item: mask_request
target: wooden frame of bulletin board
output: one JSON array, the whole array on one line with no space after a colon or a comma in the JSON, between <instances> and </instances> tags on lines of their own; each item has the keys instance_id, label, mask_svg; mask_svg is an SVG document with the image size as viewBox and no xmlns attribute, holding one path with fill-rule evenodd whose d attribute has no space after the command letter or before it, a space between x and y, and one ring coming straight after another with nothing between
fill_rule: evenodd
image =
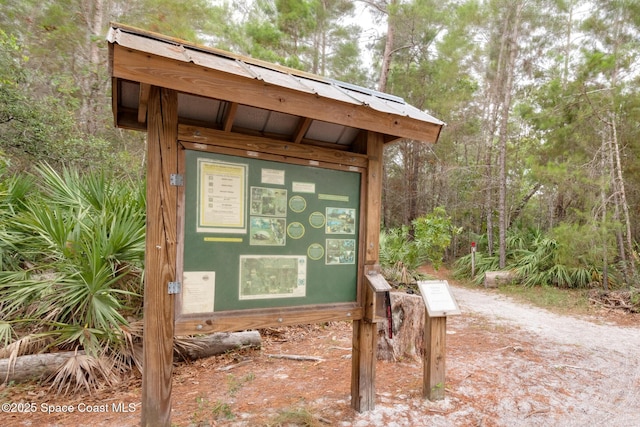
<instances>
[{"instance_id":1,"label":"wooden frame of bulletin board","mask_svg":"<svg viewBox=\"0 0 640 427\"><path fill-rule=\"evenodd\" d=\"M366 169L363 156L349 156L352 161L336 163L319 159L318 151L306 160L300 152L294 157L281 155L265 146L263 151L247 151L223 146L225 142L211 136L206 145L201 142L207 130L199 130L198 143L181 140L179 175L185 179L178 191L181 209L178 242L178 276L182 275L181 288L176 300L176 334L191 334L343 319L356 321L362 317L359 286L363 262L360 249L362 229L366 222L361 194L366 181L363 177Z\"/></svg>"}]
</instances>

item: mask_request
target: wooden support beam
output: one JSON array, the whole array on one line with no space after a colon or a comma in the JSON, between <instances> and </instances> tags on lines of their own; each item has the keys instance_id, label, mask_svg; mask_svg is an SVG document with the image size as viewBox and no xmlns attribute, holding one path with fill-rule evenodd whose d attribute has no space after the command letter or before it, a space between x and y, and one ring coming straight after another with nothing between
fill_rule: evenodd
<instances>
[{"instance_id":1,"label":"wooden support beam","mask_svg":"<svg viewBox=\"0 0 640 427\"><path fill-rule=\"evenodd\" d=\"M364 276L369 270L374 270L378 264L379 246L379 232L381 212L383 145L383 135L368 131L367 144L368 165L365 188L360 197L365 197L364 205L366 212L364 235L364 271L361 271L362 276L361 286L367 286L367 282ZM377 324L363 319L363 320L353 322L353 333L351 403L353 409L360 412L368 411L375 409L375 376L377 353ZM361 293L366 301L365 292Z\"/></svg>"},{"instance_id":2,"label":"wooden support beam","mask_svg":"<svg viewBox=\"0 0 640 427\"><path fill-rule=\"evenodd\" d=\"M140 86L139 98L138 115L138 123L145 123L147 118L148 106L150 90L151 86L148 84L141 83Z\"/></svg>"},{"instance_id":3,"label":"wooden support beam","mask_svg":"<svg viewBox=\"0 0 640 427\"><path fill-rule=\"evenodd\" d=\"M375 353L377 341L377 324L361 320L353 322L352 376L351 383L351 405L353 409L359 412L366 412L375 408Z\"/></svg>"},{"instance_id":4,"label":"wooden support beam","mask_svg":"<svg viewBox=\"0 0 640 427\"><path fill-rule=\"evenodd\" d=\"M308 117L304 117L299 120L298 126L293 136L292 142L298 144L302 142L304 136L312 123L312 119Z\"/></svg>"},{"instance_id":5,"label":"wooden support beam","mask_svg":"<svg viewBox=\"0 0 640 427\"><path fill-rule=\"evenodd\" d=\"M446 316L438 317L432 317L425 315L425 348L423 360L423 397L433 400L442 400L445 396L445 365L446 343Z\"/></svg>"},{"instance_id":6,"label":"wooden support beam","mask_svg":"<svg viewBox=\"0 0 640 427\"><path fill-rule=\"evenodd\" d=\"M170 186L170 174L178 172L177 116L177 93L171 90L154 87L149 90L148 138L146 245L145 268L142 396L141 426L157 427L170 426L171 404L171 382L173 355L174 317L174 297L168 294L168 283L176 280L177 218L177 187Z\"/></svg>"},{"instance_id":7,"label":"wooden support beam","mask_svg":"<svg viewBox=\"0 0 640 427\"><path fill-rule=\"evenodd\" d=\"M227 111L224 118L223 127L223 132L232 132L233 123L238 109L238 103L234 102L229 102Z\"/></svg>"},{"instance_id":8,"label":"wooden support beam","mask_svg":"<svg viewBox=\"0 0 640 427\"><path fill-rule=\"evenodd\" d=\"M175 335L185 335L232 331L233 330L259 329L268 327L294 325L335 321L345 321L358 320L362 318L362 309L353 303L341 303L337 304L328 304L297 307L287 307L270 309L240 310L231 310L219 313L213 313L208 316L189 315L176 318Z\"/></svg>"},{"instance_id":9,"label":"wooden support beam","mask_svg":"<svg viewBox=\"0 0 640 427\"><path fill-rule=\"evenodd\" d=\"M381 201L383 177L383 135L370 132L367 139L367 149L368 163L366 196L367 198L367 226L365 232L365 241L366 245L365 258L365 265L378 265L381 210Z\"/></svg>"},{"instance_id":10,"label":"wooden support beam","mask_svg":"<svg viewBox=\"0 0 640 427\"><path fill-rule=\"evenodd\" d=\"M119 121L118 120L118 111L120 100L121 93L120 80L112 77L111 79L112 87L112 111L115 125L118 126ZM109 53L112 49L110 44Z\"/></svg>"},{"instance_id":11,"label":"wooden support beam","mask_svg":"<svg viewBox=\"0 0 640 427\"><path fill-rule=\"evenodd\" d=\"M367 157L361 154L339 151L302 144L296 144L265 138L260 138L234 133L226 133L218 130L186 125L179 125L179 139L184 142L198 144L198 147L189 147L187 148L206 150L206 145L214 145L234 150L239 149L252 153L268 152L272 154L282 156L280 159L269 159L278 161L295 162L291 159L303 159L307 160L304 164L310 165L309 160L314 160L318 162L314 166L325 167L331 163L365 168L368 163Z\"/></svg>"}]
</instances>

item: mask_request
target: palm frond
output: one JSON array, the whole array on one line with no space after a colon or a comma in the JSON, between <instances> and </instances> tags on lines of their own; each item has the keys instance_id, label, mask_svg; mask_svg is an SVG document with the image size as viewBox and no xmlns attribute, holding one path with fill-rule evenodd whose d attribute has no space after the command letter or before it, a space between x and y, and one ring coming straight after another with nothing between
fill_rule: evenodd
<instances>
[{"instance_id":1,"label":"palm frond","mask_svg":"<svg viewBox=\"0 0 640 427\"><path fill-rule=\"evenodd\" d=\"M13 341L16 334L14 330L11 322L0 320L0 345L2 346L0 349L0 358L7 357L2 355L5 348Z\"/></svg>"},{"instance_id":2,"label":"palm frond","mask_svg":"<svg viewBox=\"0 0 640 427\"><path fill-rule=\"evenodd\" d=\"M46 312L50 302L49 297L52 292L52 281L31 279L25 272L0 272L0 302L5 320L25 319L31 317L37 317Z\"/></svg>"},{"instance_id":3,"label":"palm frond","mask_svg":"<svg viewBox=\"0 0 640 427\"><path fill-rule=\"evenodd\" d=\"M47 163L43 163L35 167L40 179L41 189L51 203L74 211L83 210L84 206L80 184L81 180L78 172L73 169L63 168L62 175Z\"/></svg>"},{"instance_id":4,"label":"palm frond","mask_svg":"<svg viewBox=\"0 0 640 427\"><path fill-rule=\"evenodd\" d=\"M89 394L99 389L101 385L114 386L119 382L119 377L114 373L113 366L113 362L104 356L94 356L78 352L71 357L52 374L47 380L51 382L50 389L55 389L58 394L72 394L82 390L89 392Z\"/></svg>"},{"instance_id":5,"label":"palm frond","mask_svg":"<svg viewBox=\"0 0 640 427\"><path fill-rule=\"evenodd\" d=\"M144 260L145 244L145 218L141 211L131 206L126 206L118 206L108 213L100 223L95 224L94 230L96 235L99 233L103 245L101 249L102 255L108 260L118 265L127 262L140 263Z\"/></svg>"},{"instance_id":6,"label":"palm frond","mask_svg":"<svg viewBox=\"0 0 640 427\"><path fill-rule=\"evenodd\" d=\"M78 185L79 194L82 196L83 202L90 206L96 211L100 212L108 209L114 188L111 182L106 175L104 171L98 171L93 173L84 175Z\"/></svg>"},{"instance_id":7,"label":"palm frond","mask_svg":"<svg viewBox=\"0 0 640 427\"><path fill-rule=\"evenodd\" d=\"M140 319L139 321L131 322L120 327L120 331L122 335L122 339L117 342L109 342L107 347L105 347L105 353L110 355L114 362L114 366L123 372L134 366L142 373L142 364L143 358L142 349L143 323Z\"/></svg>"}]
</instances>

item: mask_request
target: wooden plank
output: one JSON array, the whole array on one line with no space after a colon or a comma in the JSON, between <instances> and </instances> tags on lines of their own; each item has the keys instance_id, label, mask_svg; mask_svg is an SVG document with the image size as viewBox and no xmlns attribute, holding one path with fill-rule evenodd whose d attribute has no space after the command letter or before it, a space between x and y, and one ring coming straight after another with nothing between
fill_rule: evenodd
<instances>
[{"instance_id":1,"label":"wooden plank","mask_svg":"<svg viewBox=\"0 0 640 427\"><path fill-rule=\"evenodd\" d=\"M191 143L184 141L180 141L187 149L208 152L213 152L221 154L272 161L283 162L296 165L317 167L327 169L339 170L353 172L364 173L364 169L354 166L331 163L321 162L314 160L291 157L284 156L250 150L233 148Z\"/></svg>"},{"instance_id":2,"label":"wooden plank","mask_svg":"<svg viewBox=\"0 0 640 427\"><path fill-rule=\"evenodd\" d=\"M224 118L223 125L223 131L227 132L231 132L233 124L238 108L238 103L234 102L230 102Z\"/></svg>"},{"instance_id":3,"label":"wooden plank","mask_svg":"<svg viewBox=\"0 0 640 427\"><path fill-rule=\"evenodd\" d=\"M374 292L381 292L390 291L392 288L386 280L383 275L375 272L371 273L368 273L365 275L367 282L371 287Z\"/></svg>"},{"instance_id":4,"label":"wooden plank","mask_svg":"<svg viewBox=\"0 0 640 427\"><path fill-rule=\"evenodd\" d=\"M236 54L209 46L205 46L192 43L185 40L154 32L149 31L132 26L119 23L114 23L106 39L111 43L120 42L120 34L114 34L116 28L138 35L143 35L144 37L163 41L175 45L182 45L189 48L195 48L195 51L200 51L204 54L210 56L219 56L225 59L231 59L269 69L277 70L283 73L291 73L298 76L325 82L330 83L330 80L317 75L298 70L250 57ZM183 58L187 61L187 56ZM240 68L240 64L236 67Z\"/></svg>"},{"instance_id":5,"label":"wooden plank","mask_svg":"<svg viewBox=\"0 0 640 427\"><path fill-rule=\"evenodd\" d=\"M140 84L139 100L138 113L138 119L137 117L139 123L145 123L146 121L148 109L148 104L150 88L150 85L146 84Z\"/></svg>"},{"instance_id":6,"label":"wooden plank","mask_svg":"<svg viewBox=\"0 0 640 427\"><path fill-rule=\"evenodd\" d=\"M119 78L170 88L174 90L247 105L288 114L299 115L301 111L313 119L349 126L353 126L381 133L428 142L436 142L443 125L375 110L365 105L356 105L318 96L312 93L302 92L267 84L263 81L239 76L185 62L170 59L126 48L116 44L113 49L112 76Z\"/></svg>"},{"instance_id":7,"label":"wooden plank","mask_svg":"<svg viewBox=\"0 0 640 427\"><path fill-rule=\"evenodd\" d=\"M433 400L440 400L445 398L445 365L446 343L446 316L440 317L433 317L425 316L425 350L423 358L423 397Z\"/></svg>"},{"instance_id":8,"label":"wooden plank","mask_svg":"<svg viewBox=\"0 0 640 427\"><path fill-rule=\"evenodd\" d=\"M308 165L323 167L320 163L337 164L362 168L366 167L368 163L367 156L360 154L333 150L301 144L296 144L264 138L257 138L250 136L228 133L218 130L204 128L187 125L179 125L179 140L198 144L200 150L207 150L207 145L212 145L245 151L251 153L268 153L272 155L281 156L279 161L295 162L295 158L319 162L315 164L304 163Z\"/></svg>"},{"instance_id":9,"label":"wooden plank","mask_svg":"<svg viewBox=\"0 0 640 427\"><path fill-rule=\"evenodd\" d=\"M360 196L365 198L364 203L365 210L364 241L360 244L365 247L363 274L377 269L379 249L380 206L382 183L383 139L381 134L369 132L367 139L367 152L368 164L364 190ZM377 354L377 323L365 319L354 323L352 365L352 408L361 412L375 409L375 370ZM362 279L359 284L366 289L360 291L365 297L364 303L369 309L370 318L373 314L375 299L372 294L372 290L366 284L366 279Z\"/></svg>"},{"instance_id":10,"label":"wooden plank","mask_svg":"<svg viewBox=\"0 0 640 427\"><path fill-rule=\"evenodd\" d=\"M368 167L367 172L367 225L365 238L366 242L365 265L374 265L378 263L379 253L379 243L381 212L381 204L383 173L383 139L382 135L369 132L367 142Z\"/></svg>"},{"instance_id":11,"label":"wooden plank","mask_svg":"<svg viewBox=\"0 0 640 427\"><path fill-rule=\"evenodd\" d=\"M361 320L353 323L353 335L351 393L351 405L353 409L359 412L369 411L375 409L375 376L376 366L375 361L377 341L377 324Z\"/></svg>"},{"instance_id":12,"label":"wooden plank","mask_svg":"<svg viewBox=\"0 0 640 427\"><path fill-rule=\"evenodd\" d=\"M298 125L293 137L292 142L297 144L301 143L313 120L307 117L303 117L305 118L300 118Z\"/></svg>"},{"instance_id":13,"label":"wooden plank","mask_svg":"<svg viewBox=\"0 0 640 427\"><path fill-rule=\"evenodd\" d=\"M114 106L112 111L117 112L117 121L115 121L117 127L134 130L146 131L146 123L142 124L138 122L138 110L121 106ZM281 135L272 135L268 133L255 130L233 127L233 132L237 134L241 134L248 138L253 138L257 141L264 139L268 141L278 141L285 144L294 142L291 137L285 138ZM352 146L304 138L299 142L308 146L331 150L337 150L346 152L361 153L359 146L355 149L351 150ZM179 117L179 124L195 127L212 129L218 126L214 121L208 122L200 120L195 120ZM232 126L231 122L226 123L222 126Z\"/></svg>"},{"instance_id":14,"label":"wooden plank","mask_svg":"<svg viewBox=\"0 0 640 427\"><path fill-rule=\"evenodd\" d=\"M173 91L151 87L149 99L148 129L147 204L144 301L143 367L142 386L142 406L141 417L143 426L170 426L171 404L171 381L173 356L174 316L174 300L167 292L167 283L176 280L176 265L177 195L176 187L170 187L169 174L177 172L177 94Z\"/></svg>"},{"instance_id":15,"label":"wooden plank","mask_svg":"<svg viewBox=\"0 0 640 427\"><path fill-rule=\"evenodd\" d=\"M176 267L177 281L183 282L182 274L184 270L184 255L185 233L185 228L186 190L185 185L177 186L177 239L176 262ZM178 174L185 176L186 170L185 148L178 140ZM174 320L178 319L182 305L182 301L183 293L181 292L174 297Z\"/></svg>"},{"instance_id":16,"label":"wooden plank","mask_svg":"<svg viewBox=\"0 0 640 427\"><path fill-rule=\"evenodd\" d=\"M344 304L336 304L256 310L236 310L197 316L184 316L176 320L175 335L183 335L219 332L229 332L250 329L256 329L279 326L315 323L344 320L348 321L362 319L362 308L353 303Z\"/></svg>"},{"instance_id":17,"label":"wooden plank","mask_svg":"<svg viewBox=\"0 0 640 427\"><path fill-rule=\"evenodd\" d=\"M380 311L384 308L385 293L391 290L392 288L383 276L374 270L373 272L365 272L365 279L367 286L365 286L364 320L377 323L386 320L386 313Z\"/></svg>"},{"instance_id":18,"label":"wooden plank","mask_svg":"<svg viewBox=\"0 0 640 427\"><path fill-rule=\"evenodd\" d=\"M376 301L377 295L370 286L366 286L364 290L364 320L368 322L375 322L376 313L375 312Z\"/></svg>"},{"instance_id":19,"label":"wooden plank","mask_svg":"<svg viewBox=\"0 0 640 427\"><path fill-rule=\"evenodd\" d=\"M127 107L119 106L117 110L117 120L115 123L117 127L126 129L147 132L147 124L138 122L138 111Z\"/></svg>"},{"instance_id":20,"label":"wooden plank","mask_svg":"<svg viewBox=\"0 0 640 427\"><path fill-rule=\"evenodd\" d=\"M115 78L111 78L112 88L112 111L115 125L118 126L119 122L118 118L119 112L120 93L121 89L119 84L120 80Z\"/></svg>"}]
</instances>

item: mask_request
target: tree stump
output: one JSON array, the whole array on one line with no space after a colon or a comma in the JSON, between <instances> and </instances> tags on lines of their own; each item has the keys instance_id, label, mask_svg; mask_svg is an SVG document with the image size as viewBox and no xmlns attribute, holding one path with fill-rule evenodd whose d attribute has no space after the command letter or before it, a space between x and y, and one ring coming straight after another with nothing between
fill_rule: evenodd
<instances>
[{"instance_id":1,"label":"tree stump","mask_svg":"<svg viewBox=\"0 0 640 427\"><path fill-rule=\"evenodd\" d=\"M390 340L388 336L388 320L378 323L377 360L397 361L405 359L420 360L424 352L424 338L425 308L423 298L419 295L400 292L390 292L392 310L393 336Z\"/></svg>"}]
</instances>

